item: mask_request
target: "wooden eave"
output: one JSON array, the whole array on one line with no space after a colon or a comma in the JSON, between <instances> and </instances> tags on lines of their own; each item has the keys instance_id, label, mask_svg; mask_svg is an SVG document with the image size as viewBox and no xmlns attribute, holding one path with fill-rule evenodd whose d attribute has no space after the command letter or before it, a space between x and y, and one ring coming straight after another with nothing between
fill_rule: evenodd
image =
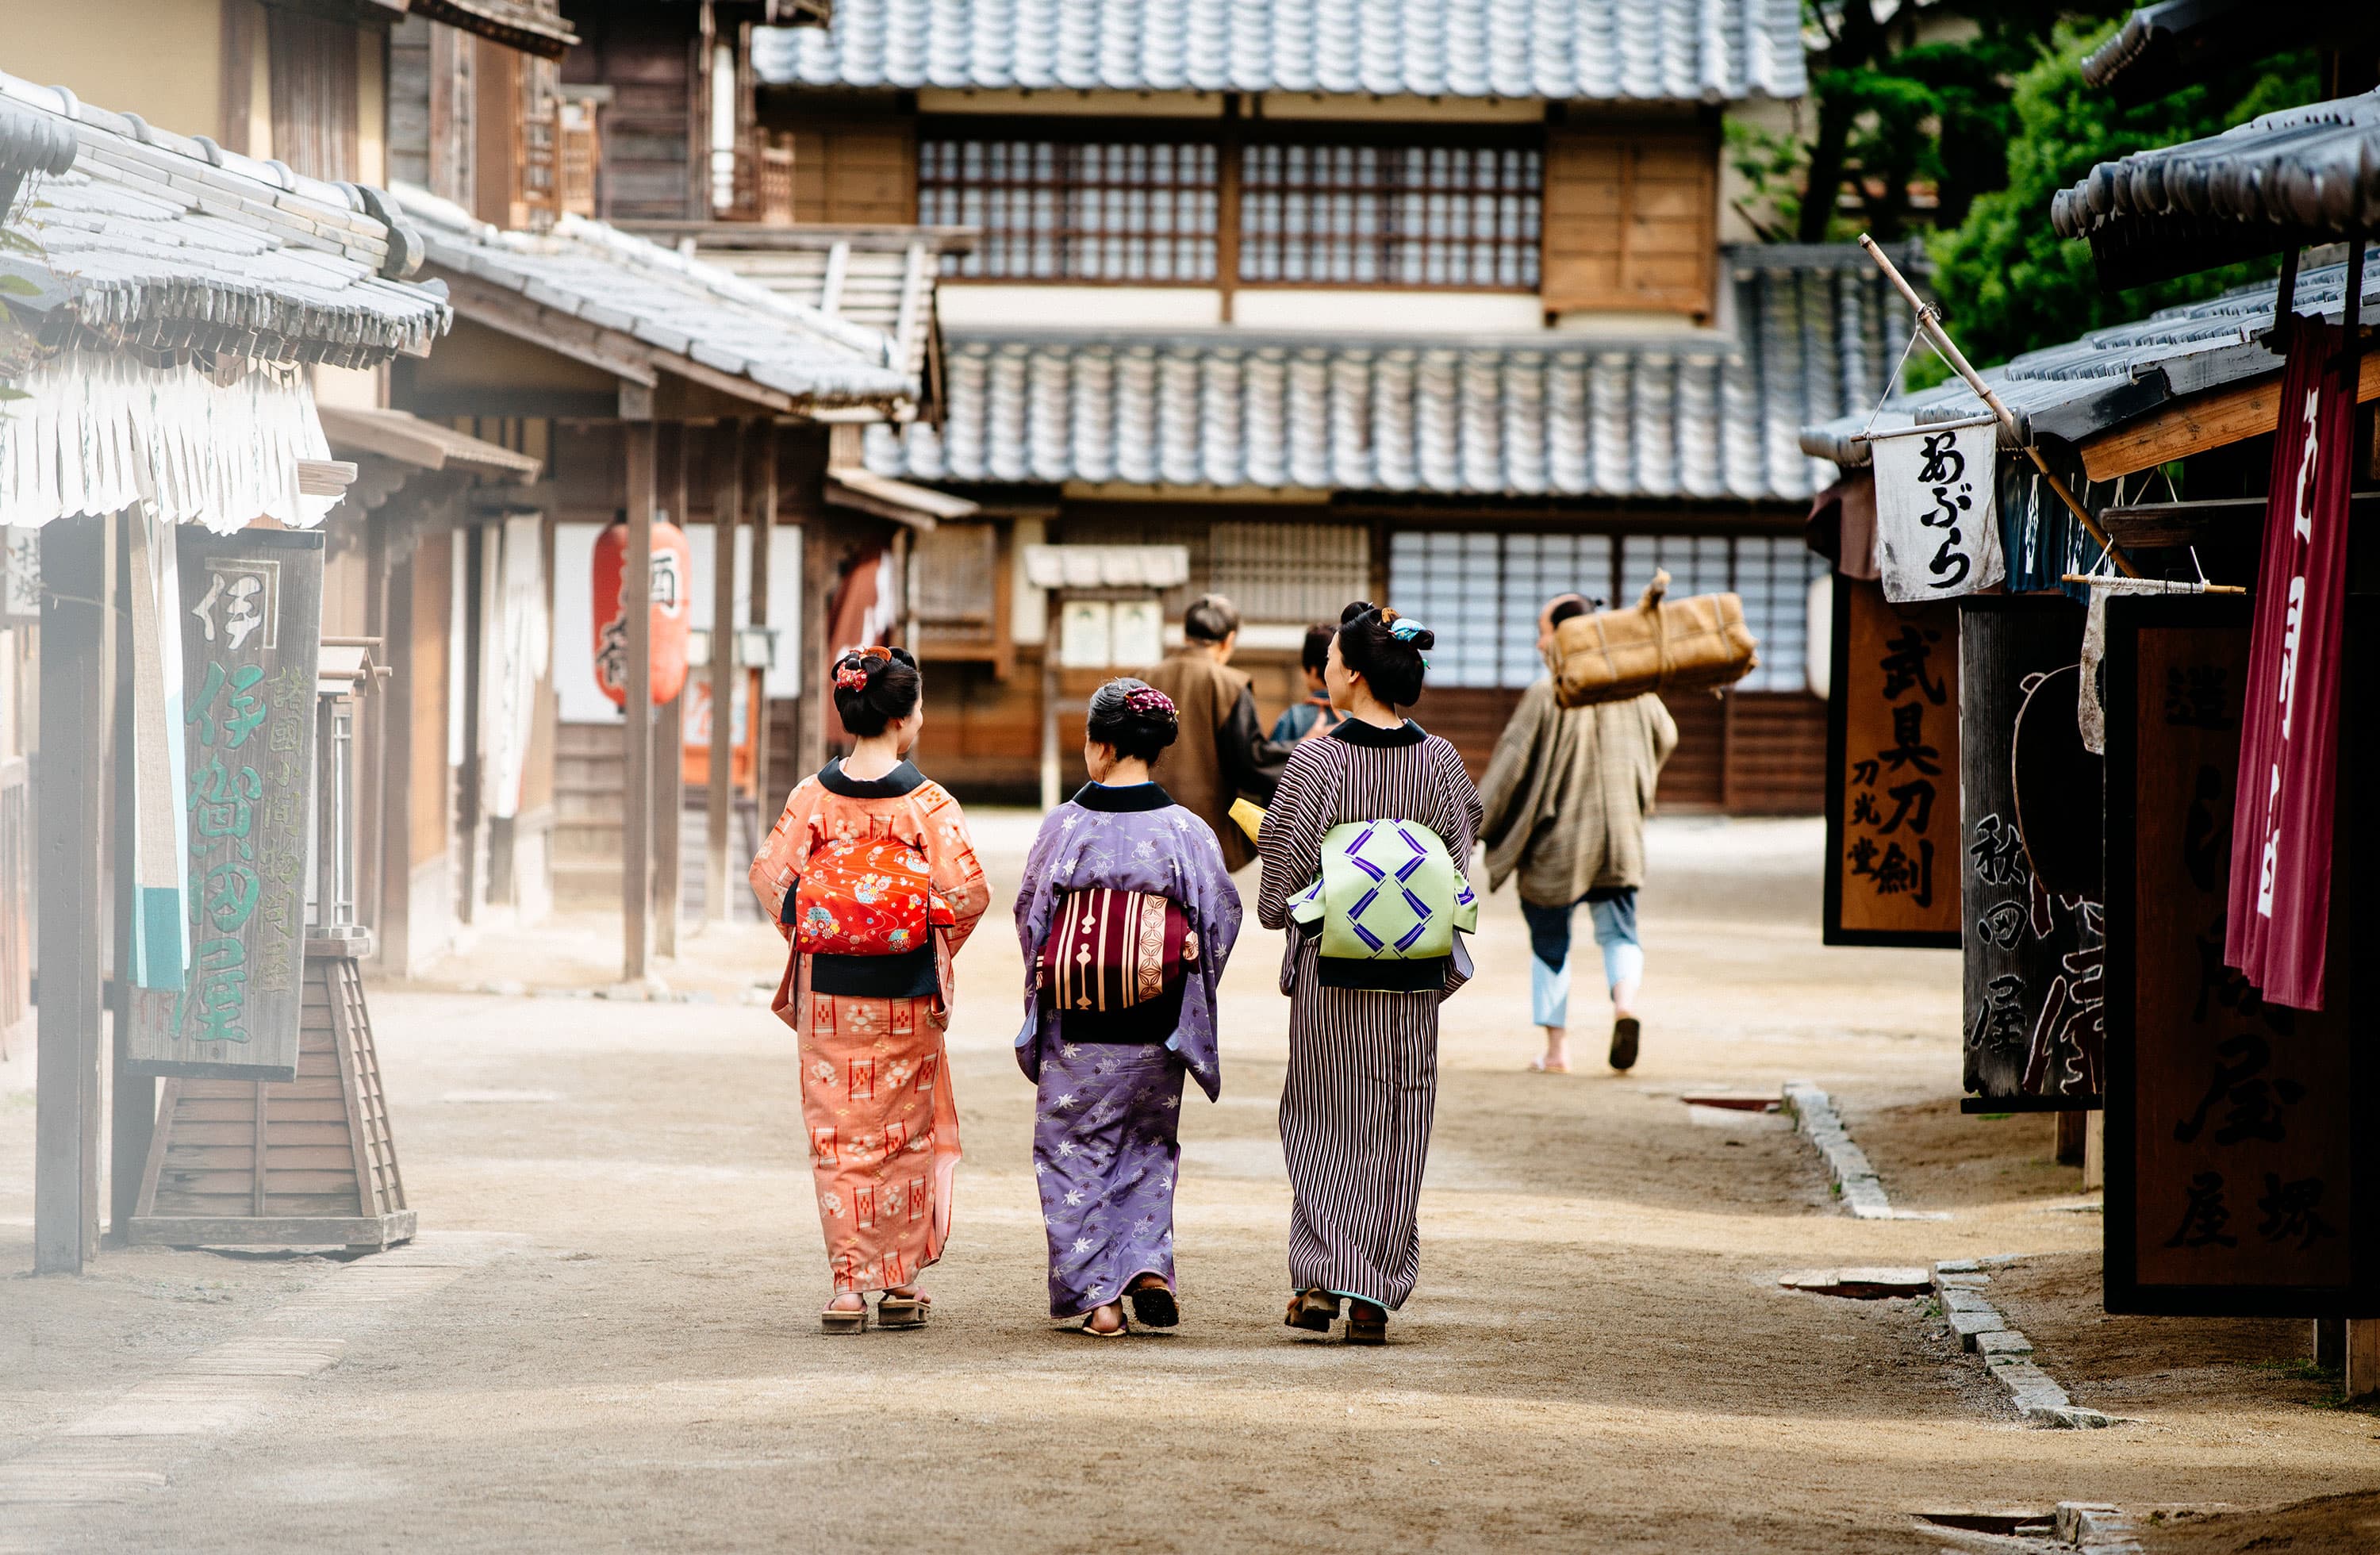
<instances>
[{"instance_id":1,"label":"wooden eave","mask_svg":"<svg viewBox=\"0 0 2380 1555\"><path fill-rule=\"evenodd\" d=\"M2247 383L2227 386L2176 400L2127 423L2084 439L2079 445L2084 474L2093 481L2107 480L2277 431L2282 393L2278 371ZM2380 358L2367 351L2360 362L2357 402L2380 401Z\"/></svg>"}]
</instances>

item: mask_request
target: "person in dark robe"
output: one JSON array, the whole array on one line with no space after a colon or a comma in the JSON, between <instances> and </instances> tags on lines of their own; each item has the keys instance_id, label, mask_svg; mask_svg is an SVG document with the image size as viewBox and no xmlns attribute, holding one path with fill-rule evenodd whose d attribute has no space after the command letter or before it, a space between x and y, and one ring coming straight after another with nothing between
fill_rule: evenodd
<instances>
[{"instance_id":1,"label":"person in dark robe","mask_svg":"<svg viewBox=\"0 0 2380 1555\"><path fill-rule=\"evenodd\" d=\"M1269 738L1278 746L1288 747L1306 738L1328 735L1343 717L1330 705L1325 673L1329 649L1337 630L1334 625L1319 624L1308 627L1301 652L1301 667L1307 691L1307 699L1284 710L1274 723Z\"/></svg>"},{"instance_id":2,"label":"person in dark robe","mask_svg":"<svg viewBox=\"0 0 2380 1555\"><path fill-rule=\"evenodd\" d=\"M1205 821L1218 836L1227 869L1237 871L1255 857L1254 844L1229 815L1233 800L1245 796L1260 805L1269 804L1290 747L1267 739L1259 722L1250 677L1228 667L1242 623L1230 600L1210 593L1193 602L1184 613L1182 648L1149 673L1148 683L1170 698L1180 716L1180 738L1152 764L1152 780L1161 784L1176 802Z\"/></svg>"},{"instance_id":3,"label":"person in dark robe","mask_svg":"<svg viewBox=\"0 0 2380 1555\"><path fill-rule=\"evenodd\" d=\"M1216 989L1240 928L1243 911L1213 831L1149 778L1149 760L1178 737L1179 719L1170 698L1136 678L1104 685L1091 699L1084 755L1093 781L1046 817L1029 855L1014 915L1027 969L1025 1020L1015 1042L1019 1065L1038 1085L1033 1160L1049 1237L1050 1315L1083 1319L1084 1331L1101 1338L1126 1332L1125 1305L1148 1327L1177 1323L1172 1210L1180 1155L1176 1134L1186 1072L1212 1099L1220 1096ZM1054 935L1076 955L1063 957L1056 979L1042 975L1043 953ZM1123 950L1128 978L1102 976L1100 949ZM1170 959L1176 975L1166 983L1161 964Z\"/></svg>"}]
</instances>

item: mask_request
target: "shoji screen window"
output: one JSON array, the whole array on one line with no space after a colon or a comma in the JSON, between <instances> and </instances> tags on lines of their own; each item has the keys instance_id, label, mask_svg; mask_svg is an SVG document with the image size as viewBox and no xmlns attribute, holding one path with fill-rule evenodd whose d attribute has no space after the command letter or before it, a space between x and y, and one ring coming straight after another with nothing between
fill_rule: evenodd
<instances>
[{"instance_id":1,"label":"shoji screen window","mask_svg":"<svg viewBox=\"0 0 2380 1555\"><path fill-rule=\"evenodd\" d=\"M1740 685L1743 690L1788 692L1806 691L1810 592L1813 582L1827 570L1828 562L1810 552L1799 537L1740 538L1736 543L1735 589L1742 600L1747 625L1758 642L1759 665Z\"/></svg>"},{"instance_id":2,"label":"shoji screen window","mask_svg":"<svg viewBox=\"0 0 2380 1555\"><path fill-rule=\"evenodd\" d=\"M1243 148L1239 277L1243 283L1534 291L1538 285L1543 169L1537 144L1425 144L1257 140Z\"/></svg>"},{"instance_id":3,"label":"shoji screen window","mask_svg":"<svg viewBox=\"0 0 2380 1555\"><path fill-rule=\"evenodd\" d=\"M1390 537L1390 603L1402 613L1418 617L1436 636L1427 683L1442 686L1483 687L1506 684L1501 665L1504 612L1502 538L1491 532L1401 532Z\"/></svg>"},{"instance_id":4,"label":"shoji screen window","mask_svg":"<svg viewBox=\"0 0 2380 1555\"><path fill-rule=\"evenodd\" d=\"M1590 601L1609 602L1611 591L1613 539L1608 535L1517 534L1504 537L1503 605L1500 612L1501 679L1505 686L1525 686L1545 672L1536 641L1538 614L1548 601L1566 593L1578 593Z\"/></svg>"},{"instance_id":5,"label":"shoji screen window","mask_svg":"<svg viewBox=\"0 0 2380 1555\"><path fill-rule=\"evenodd\" d=\"M918 208L921 224L975 226L982 235L972 253L952 261L952 273L972 279L1212 285L1218 274L1220 150L1214 142L1187 140L1082 140L972 131L937 134L929 129L919 146Z\"/></svg>"}]
</instances>

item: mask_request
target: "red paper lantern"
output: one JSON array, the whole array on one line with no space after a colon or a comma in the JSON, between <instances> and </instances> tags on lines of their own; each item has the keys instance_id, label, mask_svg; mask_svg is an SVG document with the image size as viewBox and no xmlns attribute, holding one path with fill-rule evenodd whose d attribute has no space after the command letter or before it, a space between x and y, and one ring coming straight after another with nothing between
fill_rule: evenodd
<instances>
[{"instance_id":1,"label":"red paper lantern","mask_svg":"<svg viewBox=\"0 0 2380 1555\"><path fill-rule=\"evenodd\" d=\"M686 678L690 602L690 547L683 530L666 521L657 521L652 525L650 587L650 701L657 707L678 697ZM599 686L616 705L625 707L627 694L627 622L625 581L628 547L628 528L625 521L616 521L605 528L595 544L592 569L595 673Z\"/></svg>"}]
</instances>

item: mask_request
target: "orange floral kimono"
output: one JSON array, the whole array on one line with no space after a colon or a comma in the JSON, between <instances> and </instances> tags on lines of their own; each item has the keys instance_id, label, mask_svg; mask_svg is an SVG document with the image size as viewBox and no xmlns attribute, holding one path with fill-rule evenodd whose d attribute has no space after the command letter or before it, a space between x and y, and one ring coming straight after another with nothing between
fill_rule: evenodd
<instances>
[{"instance_id":1,"label":"orange floral kimono","mask_svg":"<svg viewBox=\"0 0 2380 1555\"><path fill-rule=\"evenodd\" d=\"M772 1008L798 1035L800 1089L821 1222L836 1292L864 1292L906 1285L941 1256L948 1233L953 1180L960 1155L957 1119L943 1044L953 986L953 959L988 905L990 893L957 802L906 761L882 779L865 781L845 777L839 759L795 787L749 872L760 905L791 939L782 915L812 850L832 841L890 837L919 848L929 861L930 884L947 903L956 921L935 931L929 992L901 997L812 990L815 955L792 954Z\"/></svg>"}]
</instances>

